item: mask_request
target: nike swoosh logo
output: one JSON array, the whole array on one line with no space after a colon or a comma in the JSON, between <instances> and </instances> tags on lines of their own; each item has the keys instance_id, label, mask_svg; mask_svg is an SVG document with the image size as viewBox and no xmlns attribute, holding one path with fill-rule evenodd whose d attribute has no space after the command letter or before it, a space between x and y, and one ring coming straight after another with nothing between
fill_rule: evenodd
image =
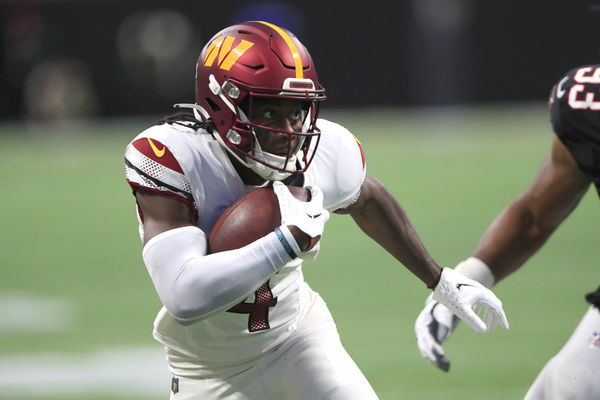
<instances>
[{"instance_id":1,"label":"nike swoosh logo","mask_svg":"<svg viewBox=\"0 0 600 400\"><path fill-rule=\"evenodd\" d=\"M166 146L163 146L163 147L160 151L149 137L147 139L155 155L160 158L161 157L165 154Z\"/></svg>"},{"instance_id":2,"label":"nike swoosh logo","mask_svg":"<svg viewBox=\"0 0 600 400\"><path fill-rule=\"evenodd\" d=\"M559 83L557 87L557 98L561 98L566 92L563 88L562 90L562 85L567 81L569 77L567 76L565 76Z\"/></svg>"},{"instance_id":3,"label":"nike swoosh logo","mask_svg":"<svg viewBox=\"0 0 600 400\"><path fill-rule=\"evenodd\" d=\"M307 213L307 216L312 219L315 219L322 215L322 213L317 214L313 215L311 215Z\"/></svg>"},{"instance_id":4,"label":"nike swoosh logo","mask_svg":"<svg viewBox=\"0 0 600 400\"><path fill-rule=\"evenodd\" d=\"M464 286L475 287L475 285L465 284L460 283L456 285L456 287L459 291L461 287Z\"/></svg>"}]
</instances>

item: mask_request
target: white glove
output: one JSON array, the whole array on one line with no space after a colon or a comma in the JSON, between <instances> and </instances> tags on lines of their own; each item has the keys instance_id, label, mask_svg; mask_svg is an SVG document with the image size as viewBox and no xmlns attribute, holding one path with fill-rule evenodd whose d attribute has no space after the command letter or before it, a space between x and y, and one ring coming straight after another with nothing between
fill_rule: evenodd
<instances>
[{"instance_id":1,"label":"white glove","mask_svg":"<svg viewBox=\"0 0 600 400\"><path fill-rule=\"evenodd\" d=\"M459 273L449 268L443 268L440 280L433 293L432 299L444 305L454 314L464 321L474 330L479 333L490 331L499 323L504 329L508 329L509 325L502 307L502 302L496 297L492 291L486 288L477 281L467 278ZM483 310L483 320L476 314Z\"/></svg>"},{"instance_id":2,"label":"white glove","mask_svg":"<svg viewBox=\"0 0 600 400\"><path fill-rule=\"evenodd\" d=\"M320 241L319 241L308 250L304 252L300 252L297 256L305 261L314 261L317 257L318 254L320 250Z\"/></svg>"},{"instance_id":3,"label":"white glove","mask_svg":"<svg viewBox=\"0 0 600 400\"><path fill-rule=\"evenodd\" d=\"M273 183L274 191L278 199L282 221L281 224L287 226L295 226L312 238L322 235L325 224L329 218L329 212L323 208L323 192L317 187L307 187L311 193L311 200L307 202L300 201L293 196L287 187L282 183L277 181Z\"/></svg>"},{"instance_id":4,"label":"white glove","mask_svg":"<svg viewBox=\"0 0 600 400\"><path fill-rule=\"evenodd\" d=\"M417 338L417 344L422 355L434 364L439 368L447 372L450 367L450 361L446 358L442 343L448 339L458 324L459 318L450 311L447 307L432 299L433 294L430 294L426 300L425 307L418 316L415 325L415 331ZM495 278L489 267L481 260L475 257L471 257L459 263L454 270L461 276L472 279L480 283L487 288L491 287L495 282ZM489 331L493 326L488 326Z\"/></svg>"},{"instance_id":5,"label":"white glove","mask_svg":"<svg viewBox=\"0 0 600 400\"><path fill-rule=\"evenodd\" d=\"M422 356L447 373L450 367L450 361L446 358L444 350L441 345L450 335L454 330L458 324L459 320L447 307L432 299L432 294L427 299L425 308L421 311L415 323L415 330L418 346Z\"/></svg>"}]
</instances>

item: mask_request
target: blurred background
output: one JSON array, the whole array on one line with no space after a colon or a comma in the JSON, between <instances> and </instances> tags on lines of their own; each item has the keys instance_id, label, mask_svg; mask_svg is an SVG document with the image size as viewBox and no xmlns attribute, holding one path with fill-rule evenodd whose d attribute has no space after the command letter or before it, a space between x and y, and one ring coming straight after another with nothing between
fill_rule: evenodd
<instances>
[{"instance_id":1,"label":"blurred background","mask_svg":"<svg viewBox=\"0 0 600 400\"><path fill-rule=\"evenodd\" d=\"M174 102L193 100L194 63L202 47L215 32L235 22L254 19L266 19L294 31L312 53L321 79L328 92L328 107L466 104L517 101L540 101L549 91L549 87L565 69L577 64L592 63L599 60L600 3L578 0L530 0L515 2L464 0L410 0L391 3L375 0L366 5L362 1L328 2L234 1L218 2L171 0L167 2L158 0L2 0L0 4L1 31L0 78L0 118L42 120L79 117L113 117L165 112Z\"/></svg>"},{"instance_id":2,"label":"blurred background","mask_svg":"<svg viewBox=\"0 0 600 400\"><path fill-rule=\"evenodd\" d=\"M600 0L527 0L510 2L466 0L347 1L341 2L316 1L50 0L0 0L0 305L0 399L155 400L168 398L170 381L162 348L152 338L152 321L161 306L142 261L133 198L123 175L123 151L130 140L180 102L194 102L194 64L203 45L219 30L238 21L260 19L288 27L309 48L328 96L321 115L347 126L362 142L369 170L397 196L435 260L450 267L468 256L486 227L502 208L529 184L549 150L552 136L546 103L551 87L569 68L600 61ZM597 286L597 253L598 199L591 189L581 204L526 267L494 288L504 304L512 329L479 336L460 326L445 348L453 364L449 375L438 371L419 356L412 327L428 293L423 284L361 233L348 217L331 217L317 262L305 265L306 280L325 298L335 318L343 342L383 400L435 398L505 400L521 399L545 362L562 347L587 308L582 296Z\"/></svg>"}]
</instances>

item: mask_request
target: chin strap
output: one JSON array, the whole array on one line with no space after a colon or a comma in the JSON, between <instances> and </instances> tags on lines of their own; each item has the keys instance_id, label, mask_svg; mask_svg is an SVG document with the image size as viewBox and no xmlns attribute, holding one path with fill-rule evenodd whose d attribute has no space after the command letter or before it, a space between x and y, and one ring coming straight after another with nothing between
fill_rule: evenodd
<instances>
[{"instance_id":1,"label":"chin strap","mask_svg":"<svg viewBox=\"0 0 600 400\"><path fill-rule=\"evenodd\" d=\"M258 175L262 178L269 181L280 181L284 180L292 174L290 173L278 171L267 166L257 161L252 159L248 159L247 162L249 168Z\"/></svg>"},{"instance_id":2,"label":"chin strap","mask_svg":"<svg viewBox=\"0 0 600 400\"><path fill-rule=\"evenodd\" d=\"M196 119L203 121L210 119L210 117L207 111L202 107L196 104L186 103L178 103L173 105L173 107L178 108L188 108L192 109L193 112Z\"/></svg>"},{"instance_id":3,"label":"chin strap","mask_svg":"<svg viewBox=\"0 0 600 400\"><path fill-rule=\"evenodd\" d=\"M269 165L277 166L277 168L289 170L295 168L297 159L296 155L288 157L279 156L268 152L263 151L253 129L252 130L252 134L254 137L255 146L254 147L254 156L258 158L261 161L250 159L247 160L249 166L252 170L263 178L269 180L275 180L280 181L285 179L292 174L289 172L282 172L268 166ZM260 162L260 161L266 163L264 164Z\"/></svg>"}]
</instances>

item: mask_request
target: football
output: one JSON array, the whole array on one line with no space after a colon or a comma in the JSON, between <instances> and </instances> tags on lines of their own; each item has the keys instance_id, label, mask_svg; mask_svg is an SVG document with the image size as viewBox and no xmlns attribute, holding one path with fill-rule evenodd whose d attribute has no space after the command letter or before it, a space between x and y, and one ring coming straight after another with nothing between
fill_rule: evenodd
<instances>
[{"instance_id":1,"label":"football","mask_svg":"<svg viewBox=\"0 0 600 400\"><path fill-rule=\"evenodd\" d=\"M227 208L217 220L210 233L208 241L208 254L240 248L268 234L281 224L281 217L278 200L272 188L258 188L247 193ZM310 191L306 188L295 186L287 186L293 196L302 201L310 201Z\"/></svg>"}]
</instances>

